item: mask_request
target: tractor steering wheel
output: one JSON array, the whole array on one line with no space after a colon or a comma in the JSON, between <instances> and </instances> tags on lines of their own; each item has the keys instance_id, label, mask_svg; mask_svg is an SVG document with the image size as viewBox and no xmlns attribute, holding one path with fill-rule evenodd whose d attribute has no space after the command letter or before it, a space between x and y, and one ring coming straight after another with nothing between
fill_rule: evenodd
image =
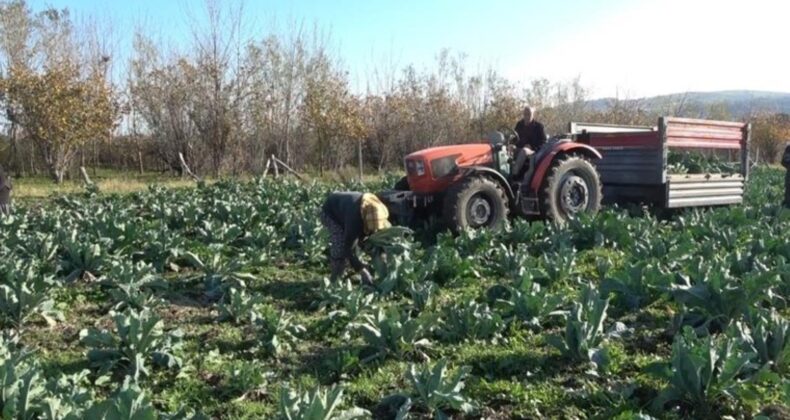
<instances>
[{"instance_id":1,"label":"tractor steering wheel","mask_svg":"<svg viewBox=\"0 0 790 420\"><path fill-rule=\"evenodd\" d=\"M507 143L510 144L515 144L519 142L520 138L518 134L514 129L510 128L504 128L503 131L503 135L504 133L507 138Z\"/></svg>"}]
</instances>

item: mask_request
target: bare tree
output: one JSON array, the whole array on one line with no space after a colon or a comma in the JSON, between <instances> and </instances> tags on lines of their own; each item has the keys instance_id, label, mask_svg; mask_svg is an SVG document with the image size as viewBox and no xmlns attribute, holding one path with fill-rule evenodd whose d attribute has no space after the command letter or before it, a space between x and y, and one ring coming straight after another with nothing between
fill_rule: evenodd
<instances>
[{"instance_id":1,"label":"bare tree","mask_svg":"<svg viewBox=\"0 0 790 420\"><path fill-rule=\"evenodd\" d=\"M186 159L191 161L196 147L194 139L198 136L188 113L190 87L183 76L182 68L187 65L181 58L173 57L165 58L153 42L141 34L136 33L134 46L135 54L131 61L130 68L129 86L131 108L135 111L132 115L135 131L151 137L155 146L155 153L166 163L167 167L180 174L179 153L184 155Z\"/></svg>"},{"instance_id":2,"label":"bare tree","mask_svg":"<svg viewBox=\"0 0 790 420\"><path fill-rule=\"evenodd\" d=\"M193 42L194 58L185 62L183 68L187 82L193 87L189 92L192 97L189 115L203 144L207 147L211 157L211 167L214 174L219 174L225 155L238 139L238 119L240 112L238 105L242 102L247 73L240 72L241 31L243 8L243 3L239 3L237 8L222 8L218 0L206 0L205 5L207 23L206 27L193 22Z\"/></svg>"}]
</instances>

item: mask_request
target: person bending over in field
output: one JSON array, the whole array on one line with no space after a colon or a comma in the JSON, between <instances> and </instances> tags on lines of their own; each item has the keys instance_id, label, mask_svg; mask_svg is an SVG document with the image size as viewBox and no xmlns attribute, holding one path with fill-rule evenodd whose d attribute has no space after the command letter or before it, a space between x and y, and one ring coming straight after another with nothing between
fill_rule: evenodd
<instances>
[{"instance_id":1,"label":"person bending over in field","mask_svg":"<svg viewBox=\"0 0 790 420\"><path fill-rule=\"evenodd\" d=\"M527 105L523 111L523 118L518 121L514 129L519 138L516 144L516 150L515 159L512 172L514 178L519 179L524 169L524 166L529 157L539 150L546 141L546 136L544 126L539 122L534 119L535 115L535 109Z\"/></svg>"},{"instance_id":2,"label":"person bending over in field","mask_svg":"<svg viewBox=\"0 0 790 420\"><path fill-rule=\"evenodd\" d=\"M320 218L322 223L330 233L330 246L329 259L331 270L330 281L335 282L344 274L347 263L351 263L352 268L360 274L364 283L369 284L373 281L369 271L356 255L356 250L359 240L380 230L391 227L388 209L374 194L355 192L334 192L329 195L323 205Z\"/></svg>"},{"instance_id":3,"label":"person bending over in field","mask_svg":"<svg viewBox=\"0 0 790 420\"><path fill-rule=\"evenodd\" d=\"M783 155L782 164L786 169L785 184L785 193L784 206L790 209L790 145L787 145Z\"/></svg>"},{"instance_id":4,"label":"person bending over in field","mask_svg":"<svg viewBox=\"0 0 790 420\"><path fill-rule=\"evenodd\" d=\"M0 215L7 215L11 213L11 194L12 186L10 178L6 176L5 172L3 170L2 166L0 166Z\"/></svg>"}]
</instances>

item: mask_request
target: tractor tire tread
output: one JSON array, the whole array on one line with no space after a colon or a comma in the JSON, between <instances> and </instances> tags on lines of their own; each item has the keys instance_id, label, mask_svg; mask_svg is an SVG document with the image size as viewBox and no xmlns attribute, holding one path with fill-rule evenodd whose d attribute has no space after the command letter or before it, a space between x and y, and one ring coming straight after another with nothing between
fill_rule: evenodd
<instances>
[{"instance_id":1,"label":"tractor tire tread","mask_svg":"<svg viewBox=\"0 0 790 420\"><path fill-rule=\"evenodd\" d=\"M499 210L502 214L500 223L506 222L509 214L509 201L505 191L496 181L484 176L473 176L457 183L451 186L448 190L444 199L443 208L443 218L446 224L454 233L458 233L465 228L466 222L462 216L463 209L459 208L460 205L465 205L467 200L476 192L488 187L493 187L496 191L500 201L501 205ZM463 195L468 195L465 201Z\"/></svg>"},{"instance_id":2,"label":"tractor tire tread","mask_svg":"<svg viewBox=\"0 0 790 420\"><path fill-rule=\"evenodd\" d=\"M601 209L601 200L603 196L602 185L600 178L597 171L590 161L586 157L575 154L567 154L557 158L552 164L547 175L544 180L540 190L541 208L541 212L542 218L562 223L564 221L554 203L552 203L552 186L558 182L564 173L563 167L576 165L580 162L596 173L595 200L590 210L595 214Z\"/></svg>"}]
</instances>

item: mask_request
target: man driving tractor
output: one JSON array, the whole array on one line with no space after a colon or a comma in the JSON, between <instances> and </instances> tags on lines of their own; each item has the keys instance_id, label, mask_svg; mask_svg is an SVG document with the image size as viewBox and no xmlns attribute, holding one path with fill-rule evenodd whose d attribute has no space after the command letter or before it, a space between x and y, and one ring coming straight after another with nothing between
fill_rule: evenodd
<instances>
[{"instance_id":1,"label":"man driving tractor","mask_svg":"<svg viewBox=\"0 0 790 420\"><path fill-rule=\"evenodd\" d=\"M523 118L518 121L514 129L518 136L518 140L516 144L516 151L514 164L512 174L512 178L519 179L523 174L524 166L529 157L539 150L546 143L546 136L544 126L539 122L535 120L535 108L526 105L523 112Z\"/></svg>"},{"instance_id":2,"label":"man driving tractor","mask_svg":"<svg viewBox=\"0 0 790 420\"><path fill-rule=\"evenodd\" d=\"M369 271L356 255L356 246L360 240L380 230L391 227L388 208L374 194L355 192L334 192L329 195L323 205L320 217L322 223L330 233L330 242L329 259L331 270L330 280L335 283L344 273L348 262L353 269L360 274L364 283L369 284L373 282Z\"/></svg>"}]
</instances>

